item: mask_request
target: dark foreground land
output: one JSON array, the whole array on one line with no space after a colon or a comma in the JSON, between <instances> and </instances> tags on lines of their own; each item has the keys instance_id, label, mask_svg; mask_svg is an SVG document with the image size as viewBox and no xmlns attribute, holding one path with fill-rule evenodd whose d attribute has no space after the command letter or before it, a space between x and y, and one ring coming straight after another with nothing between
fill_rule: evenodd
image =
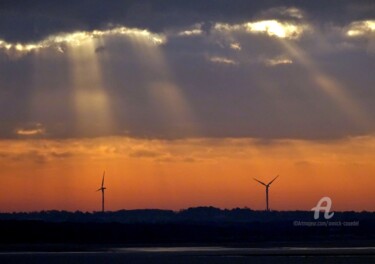
<instances>
[{"instance_id":1,"label":"dark foreground land","mask_svg":"<svg viewBox=\"0 0 375 264\"><path fill-rule=\"evenodd\" d=\"M309 245L318 246L322 245L333 246L374 246L375 240L375 213L369 212L336 212L333 218L326 220L322 217L315 221L313 212L296 211L270 212L241 209L223 210L211 207L197 207L177 212L166 210L124 210L115 212L97 213L91 213L56 211L48 211L32 213L0 213L0 249L12 245L62 244L71 245L95 245L99 244L110 245L176 245L243 246L268 246Z\"/></svg>"},{"instance_id":2,"label":"dark foreground land","mask_svg":"<svg viewBox=\"0 0 375 264\"><path fill-rule=\"evenodd\" d=\"M177 212L161 210L137 210L102 213L76 213L54 211L34 213L0 214L0 263L163 263L315 263L375 263L375 214L367 212L359 213L352 212L338 213L330 220L313 220L313 212L263 212L244 209L222 210L210 207L200 207Z\"/></svg>"}]
</instances>

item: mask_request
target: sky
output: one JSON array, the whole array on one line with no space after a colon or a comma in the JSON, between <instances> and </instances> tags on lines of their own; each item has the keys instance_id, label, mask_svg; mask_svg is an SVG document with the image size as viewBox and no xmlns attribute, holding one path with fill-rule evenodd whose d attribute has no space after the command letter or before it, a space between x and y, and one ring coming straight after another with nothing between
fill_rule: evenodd
<instances>
[{"instance_id":1,"label":"sky","mask_svg":"<svg viewBox=\"0 0 375 264\"><path fill-rule=\"evenodd\" d=\"M101 209L100 187L102 174L106 170L106 209L111 210L145 208L181 209L193 206L214 206L222 208L246 207L262 211L265 206L264 188L252 178L267 182L280 175L270 188L270 208L276 210L310 210L324 195L332 198L334 210L375 211L375 185L375 103L374 76L375 60L375 3L371 1L274 1L217 0L197 1L168 0L112 1L95 0L67 1L0 1L0 192L0 211L71 210L94 211Z\"/></svg>"}]
</instances>

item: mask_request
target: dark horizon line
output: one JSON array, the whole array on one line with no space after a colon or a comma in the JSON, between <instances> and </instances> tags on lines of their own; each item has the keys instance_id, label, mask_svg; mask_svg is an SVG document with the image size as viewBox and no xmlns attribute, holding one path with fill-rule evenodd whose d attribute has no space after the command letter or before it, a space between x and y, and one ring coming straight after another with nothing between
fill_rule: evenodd
<instances>
[{"instance_id":1,"label":"dark horizon line","mask_svg":"<svg viewBox=\"0 0 375 264\"><path fill-rule=\"evenodd\" d=\"M283 210L272 210L272 209L268 211L263 209L254 209L247 207L243 207L223 208L212 206L196 206L194 207L190 207L178 209L177 210L171 209L152 208L148 208L126 209L126 208L115 210L107 210L103 212L99 210L95 211L67 210L50 209L44 210L44 209L37 211L0 211L0 214L12 214L35 213L46 213L50 212L69 213L74 213L97 214L101 214L114 213L126 211L161 211L178 213L194 209L206 209L210 210L211 209L223 211L244 210L255 212L262 212L271 213L276 212L280 213L287 212L314 212L311 210L301 210L297 209ZM332 210L332 212L343 213L349 212L352 213L375 213L375 210L367 210Z\"/></svg>"}]
</instances>

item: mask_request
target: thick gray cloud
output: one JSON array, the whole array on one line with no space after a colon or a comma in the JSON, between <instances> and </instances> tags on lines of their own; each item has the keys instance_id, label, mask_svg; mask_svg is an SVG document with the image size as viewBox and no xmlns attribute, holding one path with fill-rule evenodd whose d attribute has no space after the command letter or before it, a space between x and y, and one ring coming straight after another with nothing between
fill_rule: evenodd
<instances>
[{"instance_id":1,"label":"thick gray cloud","mask_svg":"<svg viewBox=\"0 0 375 264\"><path fill-rule=\"evenodd\" d=\"M110 1L100 0L72 0L60 1L38 0L29 1L15 0L3 0L0 4L0 38L15 42L20 41L29 41L41 39L49 35L61 32L68 32L76 30L89 30L101 28L109 24L122 24L131 27L147 28L153 31L161 32L168 28L188 26L198 22L204 22L208 23L214 21L231 22L235 23L248 20L276 7L291 6L306 10L310 19L327 22L332 22L343 25L352 20L362 20L372 18L375 11L375 3L371 0L362 0L358 1L346 0L319 1L277 0L252 1L242 0L208 0L204 1L196 0L187 1L183 0L114 0ZM269 11L262 15L282 18L283 14L276 14Z\"/></svg>"},{"instance_id":2,"label":"thick gray cloud","mask_svg":"<svg viewBox=\"0 0 375 264\"><path fill-rule=\"evenodd\" d=\"M375 66L374 29L372 29L375 7L372 1L277 1L66 1L62 2L40 1L2 1L0 5L0 56L0 138L24 138L43 137L56 138L119 135L156 138L209 137L237 137L326 139L374 133L373 100L375 96L373 85L375 78L370 72ZM86 32L81 35L70 35L76 31Z\"/></svg>"}]
</instances>

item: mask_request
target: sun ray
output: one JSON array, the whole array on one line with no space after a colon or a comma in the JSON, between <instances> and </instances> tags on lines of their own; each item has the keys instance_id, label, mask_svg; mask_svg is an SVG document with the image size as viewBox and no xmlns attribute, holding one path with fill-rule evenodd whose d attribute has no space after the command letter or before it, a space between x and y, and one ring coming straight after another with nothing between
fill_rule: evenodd
<instances>
[{"instance_id":1,"label":"sun ray","mask_svg":"<svg viewBox=\"0 0 375 264\"><path fill-rule=\"evenodd\" d=\"M67 51L72 69L72 80L74 104L77 114L76 127L78 134L89 135L99 135L107 134L113 131L113 124L112 115L110 109L110 100L106 92L102 78L102 73L95 49L97 40L93 39L89 39L77 46L70 46Z\"/></svg>"},{"instance_id":2,"label":"sun ray","mask_svg":"<svg viewBox=\"0 0 375 264\"><path fill-rule=\"evenodd\" d=\"M9 51L18 52L19 56L33 51L32 56L36 57L37 76L35 81L36 93L33 97L34 116L40 117L45 116L39 104L40 100L53 103L45 98L49 96L57 97L52 94L46 95L38 87L48 79L48 75L41 75L41 70L46 71L45 67L39 70L44 61L56 57L65 60L66 68L69 70L65 85L71 91L65 91L72 96L72 104L75 111L75 134L88 136L101 135L107 135L114 131L115 123L111 112L110 99L106 90L102 67L111 63L108 52L100 52L99 48L106 49L107 40L115 38L122 38L131 43L134 52L145 72L157 77L146 81L147 90L155 106L168 123L178 131L186 132L195 130L192 112L180 88L173 77L162 52L161 45L166 42L166 38L161 34L156 34L146 30L128 28L124 27L116 27L108 30L80 31L50 36L43 40L36 43L17 44L0 41L0 48L5 48L10 44Z\"/></svg>"},{"instance_id":3,"label":"sun ray","mask_svg":"<svg viewBox=\"0 0 375 264\"><path fill-rule=\"evenodd\" d=\"M157 80L148 81L147 86L150 95L157 108L161 110L161 114L169 121L173 122L172 126L177 131L183 133L191 132L196 135L198 129L195 125L193 112L181 89L175 80L162 51L161 47L150 42L139 36L138 36L131 39L132 46L135 53L142 65L143 69L157 76Z\"/></svg>"},{"instance_id":4,"label":"sun ray","mask_svg":"<svg viewBox=\"0 0 375 264\"><path fill-rule=\"evenodd\" d=\"M300 63L308 70L317 86L323 92L331 98L343 112L347 114L354 122L363 127L367 127L371 126L370 119L361 107L359 103L354 100L347 92L344 85L334 78L325 73L320 70L318 66L311 57L294 43L284 40L280 40L280 42L283 46L287 52L288 52Z\"/></svg>"}]
</instances>

